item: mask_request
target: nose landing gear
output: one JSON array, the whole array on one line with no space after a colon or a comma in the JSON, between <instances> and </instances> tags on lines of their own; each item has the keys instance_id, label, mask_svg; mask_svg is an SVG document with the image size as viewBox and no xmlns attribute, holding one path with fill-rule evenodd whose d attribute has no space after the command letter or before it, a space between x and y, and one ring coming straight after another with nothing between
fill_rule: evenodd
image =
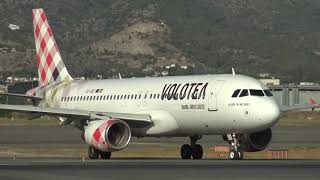
<instances>
[{"instance_id":1,"label":"nose landing gear","mask_svg":"<svg viewBox=\"0 0 320 180\"><path fill-rule=\"evenodd\" d=\"M236 133L232 133L234 134L229 134L227 135L228 139L229 140L230 140L232 148L229 153L229 156L231 160L242 160L244 157L244 152L240 149L240 145L238 141L238 137L239 138Z\"/></svg>"},{"instance_id":2,"label":"nose landing gear","mask_svg":"<svg viewBox=\"0 0 320 180\"><path fill-rule=\"evenodd\" d=\"M196 141L202 138L202 136L198 135L194 136L190 136L191 145L187 144L182 145L180 153L182 159L191 159L191 156L194 159L202 159L203 153L203 149L201 145L200 144L196 144Z\"/></svg>"}]
</instances>

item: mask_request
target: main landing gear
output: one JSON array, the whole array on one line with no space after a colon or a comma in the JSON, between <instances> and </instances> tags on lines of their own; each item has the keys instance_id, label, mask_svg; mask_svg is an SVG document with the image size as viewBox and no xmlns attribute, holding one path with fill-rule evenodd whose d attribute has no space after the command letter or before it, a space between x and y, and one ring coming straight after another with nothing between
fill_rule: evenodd
<instances>
[{"instance_id":1,"label":"main landing gear","mask_svg":"<svg viewBox=\"0 0 320 180\"><path fill-rule=\"evenodd\" d=\"M201 145L200 144L196 144L196 141L202 138L202 136L190 136L191 145L187 144L182 145L180 153L182 159L191 159L191 156L194 159L202 159L203 154L203 150Z\"/></svg>"},{"instance_id":2,"label":"main landing gear","mask_svg":"<svg viewBox=\"0 0 320 180\"><path fill-rule=\"evenodd\" d=\"M99 157L100 154L101 159L110 159L111 155L111 152L104 152L97 149L92 146L90 146L88 150L88 157L91 159L98 159Z\"/></svg>"},{"instance_id":3,"label":"main landing gear","mask_svg":"<svg viewBox=\"0 0 320 180\"><path fill-rule=\"evenodd\" d=\"M232 148L229 153L229 156L231 160L242 160L244 157L244 153L240 148L239 141L238 143L238 138L237 134L233 133L234 134L229 134L227 135L228 139L229 140L232 147Z\"/></svg>"}]
</instances>

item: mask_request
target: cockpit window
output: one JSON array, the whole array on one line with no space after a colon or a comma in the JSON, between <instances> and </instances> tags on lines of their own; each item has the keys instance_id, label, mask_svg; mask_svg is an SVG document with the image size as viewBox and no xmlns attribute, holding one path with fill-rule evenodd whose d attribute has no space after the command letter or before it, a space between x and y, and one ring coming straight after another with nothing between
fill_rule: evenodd
<instances>
[{"instance_id":1,"label":"cockpit window","mask_svg":"<svg viewBox=\"0 0 320 180\"><path fill-rule=\"evenodd\" d=\"M253 96L264 96L264 94L262 90L252 89L250 89L250 95Z\"/></svg>"},{"instance_id":2,"label":"cockpit window","mask_svg":"<svg viewBox=\"0 0 320 180\"><path fill-rule=\"evenodd\" d=\"M240 89L238 89L234 91L232 95L232 97L237 97L240 91Z\"/></svg>"},{"instance_id":3,"label":"cockpit window","mask_svg":"<svg viewBox=\"0 0 320 180\"><path fill-rule=\"evenodd\" d=\"M265 95L271 97L269 96L273 96L271 92L269 91L271 90L263 90L265 94Z\"/></svg>"},{"instance_id":4,"label":"cockpit window","mask_svg":"<svg viewBox=\"0 0 320 180\"><path fill-rule=\"evenodd\" d=\"M247 89L243 89L240 94L239 97L242 97L250 95L249 94Z\"/></svg>"}]
</instances>

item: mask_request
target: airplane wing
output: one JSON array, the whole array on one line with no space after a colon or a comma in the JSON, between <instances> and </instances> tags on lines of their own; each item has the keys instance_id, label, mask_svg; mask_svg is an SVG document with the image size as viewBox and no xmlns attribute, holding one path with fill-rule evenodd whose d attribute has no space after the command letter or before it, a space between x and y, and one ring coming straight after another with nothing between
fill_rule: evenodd
<instances>
[{"instance_id":1,"label":"airplane wing","mask_svg":"<svg viewBox=\"0 0 320 180\"><path fill-rule=\"evenodd\" d=\"M0 96L7 96L18 97L32 99L38 100L42 100L44 98L36 96L32 96L24 94L20 94L10 93L0 93Z\"/></svg>"},{"instance_id":2,"label":"airplane wing","mask_svg":"<svg viewBox=\"0 0 320 180\"><path fill-rule=\"evenodd\" d=\"M284 112L294 110L309 109L319 108L320 107L320 103L319 105L314 99L310 98L309 101L309 103L303 104L298 104L290 106L281 106L280 108L281 112Z\"/></svg>"},{"instance_id":3,"label":"airplane wing","mask_svg":"<svg viewBox=\"0 0 320 180\"><path fill-rule=\"evenodd\" d=\"M61 124L69 124L73 121L96 119L113 118L120 119L126 122L127 122L130 127L136 127L147 126L153 123L152 122L150 115L146 114L121 113L106 112L102 112L82 110L73 109L55 108L49 108L37 106L27 105L14 105L0 104L0 111L13 112L29 113L34 114L45 115L68 118L67 119L67 120Z\"/></svg>"}]
</instances>

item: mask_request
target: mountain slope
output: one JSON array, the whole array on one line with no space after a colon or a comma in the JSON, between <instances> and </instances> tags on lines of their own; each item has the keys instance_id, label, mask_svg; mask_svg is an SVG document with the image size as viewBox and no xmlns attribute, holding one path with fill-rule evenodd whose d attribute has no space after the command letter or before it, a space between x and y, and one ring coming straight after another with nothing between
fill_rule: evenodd
<instances>
[{"instance_id":1,"label":"mountain slope","mask_svg":"<svg viewBox=\"0 0 320 180\"><path fill-rule=\"evenodd\" d=\"M86 76L93 77L100 73L105 77L113 77L120 71L124 77L149 75L166 70L165 66L174 63L180 65L188 65L189 69L183 72L178 68L169 73L174 74L229 73L232 66L236 71L244 74L256 76L261 73L268 73L285 81L319 81L320 49L319 37L320 23L320 2L316 0L290 0L282 1L272 0L268 1L256 0L207 0L197 1L175 0L137 0L133 1L125 0L112 0L108 1L96 0L73 0L67 1L59 0L53 1L5 0L0 2L0 47L14 48L18 51L8 54L0 53L0 61L6 68L0 68L0 74L6 75L17 74L23 76L32 76L36 74L33 51L34 47L32 30L31 13L32 8L41 7L45 9L57 42L67 65L74 76ZM10 31L7 27L9 23L21 25L21 30L16 32Z\"/></svg>"}]
</instances>

